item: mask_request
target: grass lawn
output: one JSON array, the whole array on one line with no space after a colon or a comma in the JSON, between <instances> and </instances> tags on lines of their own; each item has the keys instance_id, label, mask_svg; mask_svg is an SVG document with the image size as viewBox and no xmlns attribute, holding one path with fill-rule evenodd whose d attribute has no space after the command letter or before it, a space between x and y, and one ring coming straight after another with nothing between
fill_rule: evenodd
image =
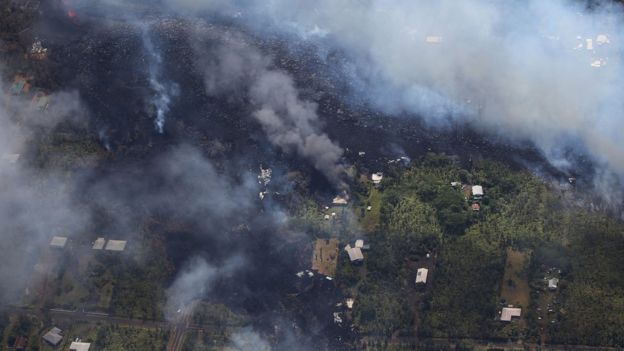
<instances>
[{"instance_id":1,"label":"grass lawn","mask_svg":"<svg viewBox=\"0 0 624 351\"><path fill-rule=\"evenodd\" d=\"M530 290L528 282L528 277L524 268L530 256L528 252L518 251L508 248L507 253L504 276L501 286L501 291L500 298L506 300L507 304L512 304L524 307L528 307Z\"/></svg>"},{"instance_id":2,"label":"grass lawn","mask_svg":"<svg viewBox=\"0 0 624 351\"><path fill-rule=\"evenodd\" d=\"M358 211L364 211L364 216L360 218L360 223L364 231L369 233L374 232L377 228L379 224L380 220L381 196L381 192L376 188L371 186L368 198L364 199L362 202L362 206ZM371 205L371 209L369 212L366 208Z\"/></svg>"}]
</instances>

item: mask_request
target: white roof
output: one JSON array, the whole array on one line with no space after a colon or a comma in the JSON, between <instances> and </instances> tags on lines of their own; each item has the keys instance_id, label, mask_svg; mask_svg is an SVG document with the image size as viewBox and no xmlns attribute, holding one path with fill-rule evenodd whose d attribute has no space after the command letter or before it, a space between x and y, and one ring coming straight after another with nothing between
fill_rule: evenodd
<instances>
[{"instance_id":1,"label":"white roof","mask_svg":"<svg viewBox=\"0 0 624 351\"><path fill-rule=\"evenodd\" d=\"M598 34L596 38L596 40L597 44L601 45L603 44L607 44L611 42L606 34Z\"/></svg>"},{"instance_id":2,"label":"white roof","mask_svg":"<svg viewBox=\"0 0 624 351\"><path fill-rule=\"evenodd\" d=\"M589 50L593 50L593 40L591 39L586 39L586 49Z\"/></svg>"},{"instance_id":3,"label":"white roof","mask_svg":"<svg viewBox=\"0 0 624 351\"><path fill-rule=\"evenodd\" d=\"M341 196L337 196L333 199L332 203L335 205L346 205L348 203L347 199Z\"/></svg>"},{"instance_id":4,"label":"white roof","mask_svg":"<svg viewBox=\"0 0 624 351\"><path fill-rule=\"evenodd\" d=\"M426 283L428 273L428 269L424 268L419 268L417 272L416 279L415 283Z\"/></svg>"},{"instance_id":5,"label":"white roof","mask_svg":"<svg viewBox=\"0 0 624 351\"><path fill-rule=\"evenodd\" d=\"M372 174L371 178L374 184L379 184L383 178L383 173L381 172L377 172Z\"/></svg>"},{"instance_id":6,"label":"white roof","mask_svg":"<svg viewBox=\"0 0 624 351\"><path fill-rule=\"evenodd\" d=\"M548 285L549 289L556 289L558 284L559 280L558 278L553 278L548 280Z\"/></svg>"},{"instance_id":7,"label":"white roof","mask_svg":"<svg viewBox=\"0 0 624 351\"><path fill-rule=\"evenodd\" d=\"M72 343L69 350L72 351L88 351L90 347L90 343L76 342L72 342Z\"/></svg>"},{"instance_id":8,"label":"white roof","mask_svg":"<svg viewBox=\"0 0 624 351\"><path fill-rule=\"evenodd\" d=\"M475 185L473 186L472 187L472 194L476 196L483 196L483 187L479 185Z\"/></svg>"},{"instance_id":9,"label":"white roof","mask_svg":"<svg viewBox=\"0 0 624 351\"><path fill-rule=\"evenodd\" d=\"M345 250L348 254L351 262L360 261L364 259L361 249L357 247L351 248L348 244L345 248Z\"/></svg>"},{"instance_id":10,"label":"white roof","mask_svg":"<svg viewBox=\"0 0 624 351\"><path fill-rule=\"evenodd\" d=\"M425 42L430 43L440 43L443 41L443 37L441 36L428 36L425 38Z\"/></svg>"},{"instance_id":11,"label":"white roof","mask_svg":"<svg viewBox=\"0 0 624 351\"><path fill-rule=\"evenodd\" d=\"M502 321L511 321L512 317L520 317L521 315L521 308L514 308L506 307L502 309L502 311L500 319Z\"/></svg>"},{"instance_id":12,"label":"white roof","mask_svg":"<svg viewBox=\"0 0 624 351\"><path fill-rule=\"evenodd\" d=\"M50 246L58 247L62 248L66 245L67 239L67 237L54 236L51 240L50 242Z\"/></svg>"},{"instance_id":13,"label":"white roof","mask_svg":"<svg viewBox=\"0 0 624 351\"><path fill-rule=\"evenodd\" d=\"M92 248L95 250L101 250L104 248L106 241L105 239L100 237L101 238L97 238L94 243Z\"/></svg>"},{"instance_id":14,"label":"white roof","mask_svg":"<svg viewBox=\"0 0 624 351\"><path fill-rule=\"evenodd\" d=\"M116 251L123 251L125 248L127 241L117 240L108 240L108 242L106 245L105 250Z\"/></svg>"},{"instance_id":15,"label":"white roof","mask_svg":"<svg viewBox=\"0 0 624 351\"><path fill-rule=\"evenodd\" d=\"M359 249L363 248L364 244L364 240L360 239L359 239L355 241L355 247L357 248L361 248Z\"/></svg>"}]
</instances>

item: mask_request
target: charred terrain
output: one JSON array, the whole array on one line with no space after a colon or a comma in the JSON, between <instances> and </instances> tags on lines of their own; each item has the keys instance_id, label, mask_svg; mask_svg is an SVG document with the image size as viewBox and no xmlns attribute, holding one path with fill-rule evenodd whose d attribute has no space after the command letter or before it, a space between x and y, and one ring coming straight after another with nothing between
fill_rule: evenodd
<instances>
[{"instance_id":1,"label":"charred terrain","mask_svg":"<svg viewBox=\"0 0 624 351\"><path fill-rule=\"evenodd\" d=\"M431 123L422 112L380 109L354 87L361 83L343 69L352 63L348 49L319 47L319 42L294 40L292 33L247 25L239 15L189 16L140 1L0 1L0 66L2 70L0 124L0 324L2 349L65 350L79 338L96 350L146 350L557 349L620 348L624 346L624 276L621 272L624 243L619 184L605 190L597 180L603 173L603 160L563 144L566 166L558 165L539 143L524 138L508 138L470 119L444 118L442 123ZM44 337L55 325L63 331L56 345ZM505 314L517 309L522 311L505 321Z\"/></svg>"}]
</instances>

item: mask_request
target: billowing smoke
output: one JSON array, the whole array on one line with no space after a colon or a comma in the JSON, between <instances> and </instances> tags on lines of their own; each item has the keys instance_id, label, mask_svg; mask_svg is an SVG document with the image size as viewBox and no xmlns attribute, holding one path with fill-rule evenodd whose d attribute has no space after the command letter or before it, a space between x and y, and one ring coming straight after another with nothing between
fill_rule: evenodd
<instances>
[{"instance_id":1,"label":"billowing smoke","mask_svg":"<svg viewBox=\"0 0 624 351\"><path fill-rule=\"evenodd\" d=\"M223 265L216 267L206 262L203 258L197 257L191 258L179 272L174 282L166 291L167 297L167 304L165 310L166 319L175 320L176 316L186 309L192 308L193 303L205 297L212 290L214 282L218 279L223 278L228 278L244 265L244 260L238 256L231 256Z\"/></svg>"},{"instance_id":2,"label":"billowing smoke","mask_svg":"<svg viewBox=\"0 0 624 351\"><path fill-rule=\"evenodd\" d=\"M142 37L145 50L147 55L149 82L154 94L151 99L151 103L155 111L155 117L154 122L156 130L160 133L163 133L166 117L170 110L171 100L179 94L179 87L177 83L163 79L161 70L162 64L162 58L161 54L154 45L153 41L146 24L141 24L142 30Z\"/></svg>"},{"instance_id":3,"label":"billowing smoke","mask_svg":"<svg viewBox=\"0 0 624 351\"><path fill-rule=\"evenodd\" d=\"M565 170L575 170L574 157L590 155L602 173L614 173L609 177L596 177L597 187L612 187L598 182L607 179L620 180L624 174L624 141L619 135L624 115L622 61L622 6L612 1L575 2L560 0L546 2L534 0L524 2L475 0L461 1L418 1L398 0L384 1L326 0L307 2L279 0L259 3L249 2L208 1L201 3L178 0L167 0L171 7L184 12L185 5L197 12L204 10L206 15L217 15L238 18L258 32L279 31L295 39L311 42L322 49L320 56L337 51L348 58L336 68L347 80L356 99L391 114L406 112L420 117L433 126L468 125L513 142L532 142L556 165Z\"/></svg>"},{"instance_id":4,"label":"billowing smoke","mask_svg":"<svg viewBox=\"0 0 624 351\"><path fill-rule=\"evenodd\" d=\"M242 42L240 38L233 36L226 43L210 51L198 46L200 60L197 66L204 72L206 90L210 95L231 94L242 88L247 90L248 95L255 110L252 115L258 121L272 143L287 153L294 153L308 160L336 186L342 189L345 185L341 179L344 174L344 167L341 163L343 149L329 138L327 134L322 132L316 104L301 98L293 80L287 73L272 66L271 59L262 55L258 50Z\"/></svg>"},{"instance_id":5,"label":"billowing smoke","mask_svg":"<svg viewBox=\"0 0 624 351\"><path fill-rule=\"evenodd\" d=\"M270 344L260 335L256 332L250 328L245 328L232 334L230 338L232 346L235 350L242 351L267 351L271 350Z\"/></svg>"},{"instance_id":6,"label":"billowing smoke","mask_svg":"<svg viewBox=\"0 0 624 351\"><path fill-rule=\"evenodd\" d=\"M3 283L0 287L0 302L14 301L24 290L26 280L31 279L32 268L37 261L40 248L46 246L52 236L72 232L79 232L85 228L90 220L89 214L81 211L80 207L72 198L71 189L62 173L54 171L44 172L27 164L26 155L37 138L47 138L50 131L60 123L71 121L78 123L84 121L86 112L76 92L58 92L50 95L45 111L20 95L5 94L5 87L0 82L0 180L0 279Z\"/></svg>"}]
</instances>

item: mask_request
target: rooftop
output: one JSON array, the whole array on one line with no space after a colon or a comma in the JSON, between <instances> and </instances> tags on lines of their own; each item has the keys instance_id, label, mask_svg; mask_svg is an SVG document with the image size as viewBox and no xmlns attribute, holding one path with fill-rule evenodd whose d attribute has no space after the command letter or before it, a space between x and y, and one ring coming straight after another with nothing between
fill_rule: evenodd
<instances>
[{"instance_id":1,"label":"rooftop","mask_svg":"<svg viewBox=\"0 0 624 351\"><path fill-rule=\"evenodd\" d=\"M506 307L502 309L500 320L503 321L511 321L513 316L514 317L520 317L521 315L521 308L518 308Z\"/></svg>"},{"instance_id":2,"label":"rooftop","mask_svg":"<svg viewBox=\"0 0 624 351\"><path fill-rule=\"evenodd\" d=\"M94 243L92 248L95 250L101 250L104 248L106 241L105 239L100 237L101 238L97 238Z\"/></svg>"},{"instance_id":3,"label":"rooftop","mask_svg":"<svg viewBox=\"0 0 624 351\"><path fill-rule=\"evenodd\" d=\"M72 351L88 351L90 347L90 343L76 342L72 342L72 343L69 350Z\"/></svg>"},{"instance_id":4,"label":"rooftop","mask_svg":"<svg viewBox=\"0 0 624 351\"><path fill-rule=\"evenodd\" d=\"M423 283L423 284L427 282L428 269L424 268L419 268L417 272L416 279L416 281L415 279L416 284Z\"/></svg>"},{"instance_id":5,"label":"rooftop","mask_svg":"<svg viewBox=\"0 0 624 351\"><path fill-rule=\"evenodd\" d=\"M58 247L62 248L66 245L67 241L67 237L55 236L51 239L50 244L50 246Z\"/></svg>"},{"instance_id":6,"label":"rooftop","mask_svg":"<svg viewBox=\"0 0 624 351\"><path fill-rule=\"evenodd\" d=\"M105 247L105 250L114 251L124 251L127 241L123 240L108 240L108 241Z\"/></svg>"},{"instance_id":7,"label":"rooftop","mask_svg":"<svg viewBox=\"0 0 624 351\"><path fill-rule=\"evenodd\" d=\"M364 258L361 249L357 247L352 247L349 245L345 246L345 250L348 254L351 262L358 262L363 261Z\"/></svg>"},{"instance_id":8,"label":"rooftop","mask_svg":"<svg viewBox=\"0 0 624 351\"><path fill-rule=\"evenodd\" d=\"M472 187L472 192L473 196L484 196L483 187L479 185L475 185L473 186Z\"/></svg>"}]
</instances>

